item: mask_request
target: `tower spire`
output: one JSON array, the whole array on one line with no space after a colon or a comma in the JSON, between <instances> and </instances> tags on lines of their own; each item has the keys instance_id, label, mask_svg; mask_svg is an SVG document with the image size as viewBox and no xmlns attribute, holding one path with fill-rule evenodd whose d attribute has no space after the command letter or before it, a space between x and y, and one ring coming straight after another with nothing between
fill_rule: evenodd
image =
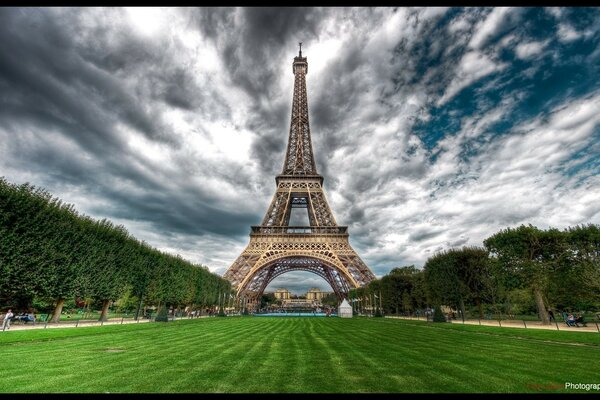
<instances>
[{"instance_id":1,"label":"tower spire","mask_svg":"<svg viewBox=\"0 0 600 400\"><path fill-rule=\"evenodd\" d=\"M299 56L295 57L293 63L293 72L295 76L290 127L288 145L282 175L317 175L316 166L313 153L308 112L306 84L306 75L308 71L307 57L302 57L301 47L302 43L300 41L299 46Z\"/></svg>"}]
</instances>

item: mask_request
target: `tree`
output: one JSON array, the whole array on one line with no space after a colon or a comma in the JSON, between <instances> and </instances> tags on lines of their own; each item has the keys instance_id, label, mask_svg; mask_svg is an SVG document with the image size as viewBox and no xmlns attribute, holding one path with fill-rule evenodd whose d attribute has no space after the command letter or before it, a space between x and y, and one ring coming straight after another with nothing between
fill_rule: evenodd
<instances>
[{"instance_id":1,"label":"tree","mask_svg":"<svg viewBox=\"0 0 600 400\"><path fill-rule=\"evenodd\" d=\"M568 229L567 236L568 243L570 247L570 256L569 260L581 271L579 275L581 278L579 288L591 290L597 297L600 292L600 226L591 224L584 226L578 226Z\"/></svg>"},{"instance_id":2,"label":"tree","mask_svg":"<svg viewBox=\"0 0 600 400\"><path fill-rule=\"evenodd\" d=\"M89 260L89 264L90 272L93 276L92 296L102 301L102 308L99 320L103 321L107 319L108 309L111 301L116 300L126 292L128 285L128 271L129 261L133 250L131 246L126 246L130 239L126 229L122 226L115 226L109 221L105 219L95 223L94 235L97 241L95 246L96 252L94 258Z\"/></svg>"},{"instance_id":3,"label":"tree","mask_svg":"<svg viewBox=\"0 0 600 400\"><path fill-rule=\"evenodd\" d=\"M418 275L423 272L412 265L393 269L386 275L380 279L380 287L382 299L383 313L392 313L399 314L400 309L406 312L412 312L417 305L417 301L418 293L415 291Z\"/></svg>"},{"instance_id":4,"label":"tree","mask_svg":"<svg viewBox=\"0 0 600 400\"><path fill-rule=\"evenodd\" d=\"M46 215L43 211L47 206L51 198L50 194L27 183L22 185L9 184L4 178L0 178L0 298L4 304L10 304L15 308L27 308L32 302L34 297L44 291L44 280L39 278L47 260L44 253L40 249L40 240L44 238L44 232L47 226L46 221Z\"/></svg>"},{"instance_id":5,"label":"tree","mask_svg":"<svg viewBox=\"0 0 600 400\"><path fill-rule=\"evenodd\" d=\"M522 225L517 228L507 228L484 240L484 244L494 259L498 261L497 266L507 274L518 276L523 282L533 292L537 309L543 324L546 325L550 323L544 296L548 286L549 281L563 259L567 254L567 244L565 233L554 229L543 231L531 225L527 226Z\"/></svg>"},{"instance_id":6,"label":"tree","mask_svg":"<svg viewBox=\"0 0 600 400\"><path fill-rule=\"evenodd\" d=\"M60 202L54 202L53 209L46 211L51 215L52 226L42 245L48 261L43 270L41 279L44 283L44 295L52 298L56 301L52 321L58 323L66 299L75 299L77 277L82 273L81 257L83 241L82 237L84 233L81 225L78 220L77 213L71 205L61 206Z\"/></svg>"},{"instance_id":7,"label":"tree","mask_svg":"<svg viewBox=\"0 0 600 400\"><path fill-rule=\"evenodd\" d=\"M138 320L144 300L147 295L151 279L159 252L144 242L138 242L136 239L132 245L133 249L130 266L129 283L133 295L137 297L138 301L135 316L135 320Z\"/></svg>"},{"instance_id":8,"label":"tree","mask_svg":"<svg viewBox=\"0 0 600 400\"><path fill-rule=\"evenodd\" d=\"M486 295L488 288L487 284L488 280L486 279L489 274L489 260L488 251L479 247L464 247L458 251L456 259L458 263L457 268L460 280L464 283L468 290L470 299L473 299L478 310L479 318L483 318L482 298Z\"/></svg>"},{"instance_id":9,"label":"tree","mask_svg":"<svg viewBox=\"0 0 600 400\"><path fill-rule=\"evenodd\" d=\"M458 255L456 251L447 250L438 253L429 258L426 262L424 266L425 281L428 289L428 296L433 304L443 304L460 308L464 319L464 299L469 296L469 291L467 285L461 281L458 271Z\"/></svg>"},{"instance_id":10,"label":"tree","mask_svg":"<svg viewBox=\"0 0 600 400\"><path fill-rule=\"evenodd\" d=\"M327 306L334 308L337 308L339 304L339 300L337 296L333 293L327 293L326 295L322 297L320 301L322 305Z\"/></svg>"},{"instance_id":11,"label":"tree","mask_svg":"<svg viewBox=\"0 0 600 400\"><path fill-rule=\"evenodd\" d=\"M600 305L600 226L591 224L567 228L564 233L567 247L566 255L557 266L549 282L548 297L553 303L565 308L586 309L598 309Z\"/></svg>"},{"instance_id":12,"label":"tree","mask_svg":"<svg viewBox=\"0 0 600 400\"><path fill-rule=\"evenodd\" d=\"M274 293L264 293L261 295L260 302L260 308L267 308L273 304L275 303L276 299Z\"/></svg>"},{"instance_id":13,"label":"tree","mask_svg":"<svg viewBox=\"0 0 600 400\"><path fill-rule=\"evenodd\" d=\"M424 272L423 270L419 270L413 274L411 295L414 305L416 309L422 309L427 307L427 292Z\"/></svg>"},{"instance_id":14,"label":"tree","mask_svg":"<svg viewBox=\"0 0 600 400\"><path fill-rule=\"evenodd\" d=\"M465 315L465 302L474 301L478 309L480 318L483 318L482 298L486 290L486 281L485 276L489 274L488 265L488 252L484 249L476 247L464 247L460 249L451 249L437 254L428 259L424 267L426 283L431 297L434 303L451 305L459 307L464 321Z\"/></svg>"}]
</instances>

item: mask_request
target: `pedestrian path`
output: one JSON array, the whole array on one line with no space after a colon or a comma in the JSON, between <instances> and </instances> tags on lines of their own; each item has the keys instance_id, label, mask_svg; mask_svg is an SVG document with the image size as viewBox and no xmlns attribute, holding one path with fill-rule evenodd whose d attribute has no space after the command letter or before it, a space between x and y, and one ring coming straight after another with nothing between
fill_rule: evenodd
<instances>
[{"instance_id":1,"label":"pedestrian path","mask_svg":"<svg viewBox=\"0 0 600 400\"><path fill-rule=\"evenodd\" d=\"M587 322L587 327L570 327L563 323L555 321L549 325L542 325L541 321L508 320L480 320L451 320L450 323L456 324L488 326L512 328L531 329L541 329L558 331L589 332L600 333L600 327L597 322ZM390 318L426 321L424 317L387 316L386 316L386 318Z\"/></svg>"},{"instance_id":2,"label":"pedestrian path","mask_svg":"<svg viewBox=\"0 0 600 400\"><path fill-rule=\"evenodd\" d=\"M586 327L570 327L563 323L554 322L552 325L542 325L541 321L505 320L487 320L451 320L450 323L457 324L488 326L527 329L541 329L559 331L584 332L589 332L600 333L600 327L596 321L588 322ZM63 321L59 323L54 323L38 322L34 324L30 323L25 324L17 323L11 324L10 329L5 331L12 331L38 329L73 328L96 326L130 324L144 323L153 322L148 319L140 319L136 320L132 318L115 318L104 322L93 320ZM385 318L426 321L424 317L385 316ZM207 318L210 316L201 316L195 318ZM182 317L175 320L189 318Z\"/></svg>"},{"instance_id":3,"label":"pedestrian path","mask_svg":"<svg viewBox=\"0 0 600 400\"><path fill-rule=\"evenodd\" d=\"M114 325L138 323L146 323L151 321L147 319L140 319L136 320L131 318L116 318L105 321L87 320L64 321L57 323L53 323L39 322L22 324L24 323L11 323L10 328L5 331L27 330L36 329L70 328L76 328L92 326Z\"/></svg>"},{"instance_id":4,"label":"pedestrian path","mask_svg":"<svg viewBox=\"0 0 600 400\"><path fill-rule=\"evenodd\" d=\"M95 326L113 325L132 324L153 322L152 320L139 318L137 321L132 318L114 318L103 322L96 320L86 320L64 321L57 323L36 322L35 324L31 323L12 323L7 331L29 330L34 329L75 328ZM176 321L191 318L183 317L175 318L169 317L169 321ZM208 318L208 315L194 317L197 318ZM0 332L2 332L1 327Z\"/></svg>"}]
</instances>

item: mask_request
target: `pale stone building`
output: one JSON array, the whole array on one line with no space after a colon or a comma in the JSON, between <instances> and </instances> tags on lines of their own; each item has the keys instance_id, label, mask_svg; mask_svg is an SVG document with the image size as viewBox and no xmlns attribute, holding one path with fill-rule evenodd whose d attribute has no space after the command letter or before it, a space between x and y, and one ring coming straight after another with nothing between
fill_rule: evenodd
<instances>
[{"instance_id":1,"label":"pale stone building","mask_svg":"<svg viewBox=\"0 0 600 400\"><path fill-rule=\"evenodd\" d=\"M329 292L325 292L320 289L316 288L311 288L307 293L306 295L306 299L310 301L314 301L320 303L321 299L326 296Z\"/></svg>"},{"instance_id":2,"label":"pale stone building","mask_svg":"<svg viewBox=\"0 0 600 400\"><path fill-rule=\"evenodd\" d=\"M286 300L290 299L290 293L288 289L284 288L279 288L281 289L277 289L274 294L276 299L281 300Z\"/></svg>"}]
</instances>

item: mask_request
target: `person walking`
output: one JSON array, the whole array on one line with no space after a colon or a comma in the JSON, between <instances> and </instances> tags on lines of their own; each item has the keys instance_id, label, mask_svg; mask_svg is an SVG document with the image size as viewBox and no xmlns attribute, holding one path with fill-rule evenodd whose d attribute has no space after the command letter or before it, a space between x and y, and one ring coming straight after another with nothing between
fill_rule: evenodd
<instances>
[{"instance_id":1,"label":"person walking","mask_svg":"<svg viewBox=\"0 0 600 400\"><path fill-rule=\"evenodd\" d=\"M10 329L10 324L11 320L14 316L11 309L8 309L8 310L4 317L3 326L3 330L8 329Z\"/></svg>"}]
</instances>

